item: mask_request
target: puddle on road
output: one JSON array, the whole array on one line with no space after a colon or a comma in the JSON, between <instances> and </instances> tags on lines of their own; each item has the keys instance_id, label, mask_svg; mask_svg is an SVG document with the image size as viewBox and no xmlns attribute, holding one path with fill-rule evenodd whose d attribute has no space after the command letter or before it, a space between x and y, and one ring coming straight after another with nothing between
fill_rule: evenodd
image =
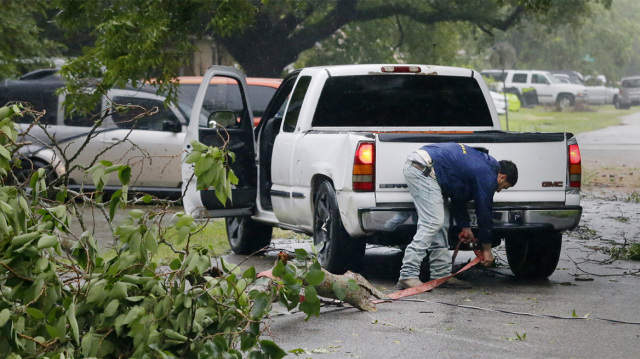
<instances>
[{"instance_id":1,"label":"puddle on road","mask_svg":"<svg viewBox=\"0 0 640 359\"><path fill-rule=\"evenodd\" d=\"M640 203L606 199L590 198L580 200L583 207L582 218L577 229L568 233L569 237L586 240L592 240L594 245L599 242L603 244L610 243L624 244L626 239L627 242L638 242L640 239Z\"/></svg>"}]
</instances>

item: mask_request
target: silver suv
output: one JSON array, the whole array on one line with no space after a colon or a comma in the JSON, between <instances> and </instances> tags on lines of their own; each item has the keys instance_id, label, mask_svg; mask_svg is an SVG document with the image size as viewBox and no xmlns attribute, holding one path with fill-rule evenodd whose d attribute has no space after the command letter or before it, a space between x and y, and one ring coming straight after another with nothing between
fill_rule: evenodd
<instances>
[{"instance_id":1,"label":"silver suv","mask_svg":"<svg viewBox=\"0 0 640 359\"><path fill-rule=\"evenodd\" d=\"M621 87L618 98L617 107L619 109L628 109L632 106L640 105L640 76L622 77L621 83Z\"/></svg>"}]
</instances>

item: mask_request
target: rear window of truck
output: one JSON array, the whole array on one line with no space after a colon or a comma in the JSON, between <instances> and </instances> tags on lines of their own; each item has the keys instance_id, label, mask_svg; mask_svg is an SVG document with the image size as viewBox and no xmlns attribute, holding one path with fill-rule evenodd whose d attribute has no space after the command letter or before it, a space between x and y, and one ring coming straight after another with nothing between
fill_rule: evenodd
<instances>
[{"instance_id":1,"label":"rear window of truck","mask_svg":"<svg viewBox=\"0 0 640 359\"><path fill-rule=\"evenodd\" d=\"M467 126L493 126L491 114L479 84L473 77L411 75L366 75L364 76L340 76L328 78L324 86L311 124L315 127L390 127Z\"/></svg>"}]
</instances>

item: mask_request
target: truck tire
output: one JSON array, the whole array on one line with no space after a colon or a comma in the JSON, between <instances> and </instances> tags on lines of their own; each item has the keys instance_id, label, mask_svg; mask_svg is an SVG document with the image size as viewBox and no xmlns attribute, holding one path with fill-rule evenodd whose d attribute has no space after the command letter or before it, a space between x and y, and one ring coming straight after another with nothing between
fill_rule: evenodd
<instances>
[{"instance_id":1,"label":"truck tire","mask_svg":"<svg viewBox=\"0 0 640 359\"><path fill-rule=\"evenodd\" d=\"M335 191L332 185L329 181L323 181L317 189L314 204L314 215L313 228L314 244L318 250L318 261L323 268L332 273L341 274L358 265L363 257L365 250L366 242L361 239L351 238L345 229L342 223Z\"/></svg>"},{"instance_id":2,"label":"truck tire","mask_svg":"<svg viewBox=\"0 0 640 359\"><path fill-rule=\"evenodd\" d=\"M630 105L626 104L622 104L620 103L618 98L616 97L614 101L615 108L618 109L622 110L629 109L630 107Z\"/></svg>"},{"instance_id":3,"label":"truck tire","mask_svg":"<svg viewBox=\"0 0 640 359\"><path fill-rule=\"evenodd\" d=\"M574 101L573 96L572 96L568 94L559 94L557 99L556 102L556 106L559 111L563 111L573 106L574 105Z\"/></svg>"},{"instance_id":4,"label":"truck tire","mask_svg":"<svg viewBox=\"0 0 640 359\"><path fill-rule=\"evenodd\" d=\"M616 109L621 109L618 99L618 96L617 95L613 97L613 99L612 103Z\"/></svg>"},{"instance_id":5,"label":"truck tire","mask_svg":"<svg viewBox=\"0 0 640 359\"><path fill-rule=\"evenodd\" d=\"M547 232L548 237L541 237L530 234L525 234L517 236L508 236L505 241L507 258L511 270L516 277L536 279L547 278L555 271L561 251L562 237L562 232Z\"/></svg>"},{"instance_id":6,"label":"truck tire","mask_svg":"<svg viewBox=\"0 0 640 359\"><path fill-rule=\"evenodd\" d=\"M254 221L248 216L242 216L240 217L227 217L225 221L227 236L230 246L234 253L245 255L252 254L270 245L272 235L273 227Z\"/></svg>"}]
</instances>

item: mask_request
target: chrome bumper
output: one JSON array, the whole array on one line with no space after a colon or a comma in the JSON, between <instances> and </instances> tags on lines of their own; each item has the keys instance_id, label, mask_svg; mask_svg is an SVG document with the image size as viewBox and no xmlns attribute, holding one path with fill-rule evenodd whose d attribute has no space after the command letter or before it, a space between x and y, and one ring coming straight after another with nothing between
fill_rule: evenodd
<instances>
[{"instance_id":1,"label":"chrome bumper","mask_svg":"<svg viewBox=\"0 0 640 359\"><path fill-rule=\"evenodd\" d=\"M537 230L542 229L558 231L569 230L576 228L580 221L582 210L582 206L566 206L561 208L557 207L550 208L526 207L503 208L494 209L493 215L494 221L494 232L502 232L522 230ZM417 214L414 208L400 207L377 207L375 208L362 208L358 210L361 229L365 232L392 232L407 226L417 226Z\"/></svg>"}]
</instances>

